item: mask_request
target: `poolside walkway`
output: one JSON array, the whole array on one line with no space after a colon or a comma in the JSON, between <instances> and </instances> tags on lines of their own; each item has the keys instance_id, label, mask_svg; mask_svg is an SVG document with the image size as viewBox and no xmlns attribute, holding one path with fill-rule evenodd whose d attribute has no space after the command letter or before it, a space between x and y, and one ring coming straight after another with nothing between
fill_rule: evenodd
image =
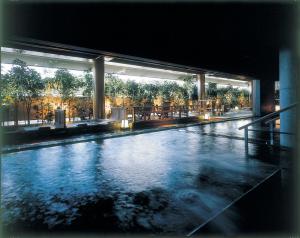
<instances>
[{"instance_id":1,"label":"poolside walkway","mask_svg":"<svg viewBox=\"0 0 300 238\"><path fill-rule=\"evenodd\" d=\"M245 116L247 117L231 118L218 118L210 120L180 124L164 123L155 128L135 129L128 129L124 130L120 129L116 130L116 129L112 130L109 132L104 132L88 134L84 134L80 136L76 135L77 136L72 136L68 138L55 138L42 141L29 142L20 144L14 144L4 145L1 150L2 154L26 150L41 148L46 147L50 147L65 144L63 145L91 141L97 139L103 139L119 137L124 136L134 135L159 131L194 126L204 125L214 123L219 123L228 121L232 121L244 119L252 118L252 116ZM96 122L90 124L90 126L104 125L108 125L112 121L106 120L98 123ZM70 128L78 128L77 124L73 124ZM243 137L235 138L243 140ZM252 142L251 138L249 141Z\"/></svg>"}]
</instances>

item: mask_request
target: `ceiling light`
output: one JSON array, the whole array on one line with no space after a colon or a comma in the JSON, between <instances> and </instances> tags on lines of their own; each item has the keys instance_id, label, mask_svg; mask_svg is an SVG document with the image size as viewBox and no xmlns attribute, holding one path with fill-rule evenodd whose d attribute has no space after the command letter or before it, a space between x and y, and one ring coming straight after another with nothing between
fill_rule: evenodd
<instances>
[{"instance_id":1,"label":"ceiling light","mask_svg":"<svg viewBox=\"0 0 300 238\"><path fill-rule=\"evenodd\" d=\"M104 60L108 62L114 59L114 58L109 56L105 56L104 59Z\"/></svg>"}]
</instances>

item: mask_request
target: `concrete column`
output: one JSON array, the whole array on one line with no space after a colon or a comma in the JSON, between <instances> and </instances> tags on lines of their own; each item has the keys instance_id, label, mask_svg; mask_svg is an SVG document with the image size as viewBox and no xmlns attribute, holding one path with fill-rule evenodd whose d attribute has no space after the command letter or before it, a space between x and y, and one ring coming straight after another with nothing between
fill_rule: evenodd
<instances>
[{"instance_id":1,"label":"concrete column","mask_svg":"<svg viewBox=\"0 0 300 238\"><path fill-rule=\"evenodd\" d=\"M297 101L296 96L297 80L296 82L297 72L296 65L296 61L295 57L291 51L287 49L280 50L279 59L279 77L280 87L279 91L280 97L280 110L294 103ZM280 131L282 132L295 133L297 128L296 123L296 107L294 109L281 113L280 118ZM280 142L282 146L293 147L295 144L295 136L293 135L280 134Z\"/></svg>"},{"instance_id":2,"label":"concrete column","mask_svg":"<svg viewBox=\"0 0 300 238\"><path fill-rule=\"evenodd\" d=\"M201 74L197 74L197 83L198 95L198 99L200 100L204 100L205 98L205 74L203 73Z\"/></svg>"},{"instance_id":3,"label":"concrete column","mask_svg":"<svg viewBox=\"0 0 300 238\"><path fill-rule=\"evenodd\" d=\"M261 98L260 89L260 80L253 80L252 83L252 107L253 115L256 116L261 116L261 107L260 96Z\"/></svg>"},{"instance_id":4,"label":"concrete column","mask_svg":"<svg viewBox=\"0 0 300 238\"><path fill-rule=\"evenodd\" d=\"M94 60L93 65L94 85L94 98L93 109L94 119L96 120L105 118L105 93L104 88L105 90L104 77L104 72L105 74L104 67L104 57L99 57L95 59Z\"/></svg>"}]
</instances>

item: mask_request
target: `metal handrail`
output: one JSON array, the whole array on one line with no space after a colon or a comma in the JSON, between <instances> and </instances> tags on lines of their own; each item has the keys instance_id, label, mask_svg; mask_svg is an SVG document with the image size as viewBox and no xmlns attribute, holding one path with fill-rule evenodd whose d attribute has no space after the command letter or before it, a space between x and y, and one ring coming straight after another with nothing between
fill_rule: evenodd
<instances>
[{"instance_id":1,"label":"metal handrail","mask_svg":"<svg viewBox=\"0 0 300 238\"><path fill-rule=\"evenodd\" d=\"M295 103L285 108L278 111L273 112L264 116L249 123L243 126L238 128L239 130L244 129L250 126L251 125L255 124L259 122L265 121L265 120L273 117L274 116L278 115L283 112L288 110L296 106L299 103Z\"/></svg>"},{"instance_id":2,"label":"metal handrail","mask_svg":"<svg viewBox=\"0 0 300 238\"><path fill-rule=\"evenodd\" d=\"M280 119L279 114L278 116L269 120L263 123L268 124L273 123L275 121L279 119Z\"/></svg>"}]
</instances>

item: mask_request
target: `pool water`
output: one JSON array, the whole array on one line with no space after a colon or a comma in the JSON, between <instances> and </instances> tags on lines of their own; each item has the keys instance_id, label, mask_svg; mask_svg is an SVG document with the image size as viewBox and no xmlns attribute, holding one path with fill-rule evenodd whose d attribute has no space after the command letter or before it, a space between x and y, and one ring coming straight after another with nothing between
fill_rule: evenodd
<instances>
[{"instance_id":1,"label":"pool water","mask_svg":"<svg viewBox=\"0 0 300 238\"><path fill-rule=\"evenodd\" d=\"M92 141L10 153L2 156L1 181L2 216L4 228L7 232L24 231L55 231L114 232L180 234L186 234L204 222L254 186L277 169L281 154L264 145L249 144L249 152L245 151L244 141L235 139L229 136L242 136L242 132L237 130L240 125L247 124L248 120L235 121L148 133L108 139L101 139ZM229 137L209 135L210 133L228 135Z\"/></svg>"}]
</instances>

